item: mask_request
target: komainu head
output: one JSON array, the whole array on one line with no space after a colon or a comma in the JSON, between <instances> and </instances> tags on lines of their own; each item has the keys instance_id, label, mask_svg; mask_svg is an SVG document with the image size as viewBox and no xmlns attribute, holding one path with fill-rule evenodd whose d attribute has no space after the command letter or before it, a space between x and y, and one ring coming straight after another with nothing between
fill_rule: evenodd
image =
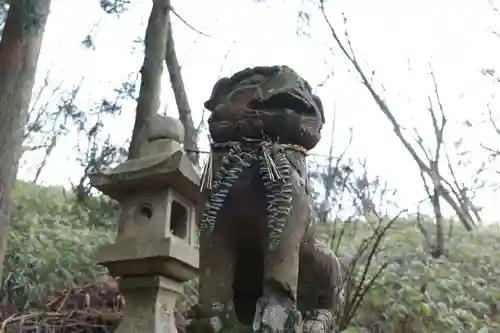
<instances>
[{"instance_id":1,"label":"komainu head","mask_svg":"<svg viewBox=\"0 0 500 333\"><path fill-rule=\"evenodd\" d=\"M212 112L208 121L210 134L214 142L240 141L246 138L275 142L300 145L306 149L312 149L320 139L320 132L324 122L324 113L321 101L318 96L314 95L309 84L293 70L286 66L259 66L261 67L248 68L236 73L229 78L222 78L215 84L210 99L203 105Z\"/></svg>"}]
</instances>

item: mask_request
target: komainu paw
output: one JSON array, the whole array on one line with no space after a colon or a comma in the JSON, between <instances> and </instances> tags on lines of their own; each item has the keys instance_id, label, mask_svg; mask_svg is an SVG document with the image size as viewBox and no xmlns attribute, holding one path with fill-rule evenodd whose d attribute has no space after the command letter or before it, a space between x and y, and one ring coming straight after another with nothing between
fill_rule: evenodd
<instances>
[{"instance_id":1,"label":"komainu paw","mask_svg":"<svg viewBox=\"0 0 500 333\"><path fill-rule=\"evenodd\" d=\"M314 316L310 319L305 321L304 326L303 333L334 333L333 326L334 326L333 317L330 311L326 310L316 310Z\"/></svg>"},{"instance_id":2,"label":"komainu paw","mask_svg":"<svg viewBox=\"0 0 500 333\"><path fill-rule=\"evenodd\" d=\"M302 314L295 308L289 308L283 307L276 299L269 297L261 297L257 303L255 316L253 324L253 332L260 333L302 333Z\"/></svg>"}]
</instances>

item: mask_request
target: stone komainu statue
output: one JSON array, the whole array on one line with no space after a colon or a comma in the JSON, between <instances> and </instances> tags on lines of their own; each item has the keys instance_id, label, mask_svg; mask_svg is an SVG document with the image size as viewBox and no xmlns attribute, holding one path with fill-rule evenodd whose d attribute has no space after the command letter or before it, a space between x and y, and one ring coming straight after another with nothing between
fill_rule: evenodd
<instances>
[{"instance_id":1,"label":"stone komainu statue","mask_svg":"<svg viewBox=\"0 0 500 333\"><path fill-rule=\"evenodd\" d=\"M200 284L199 315L210 319L215 331L229 324L228 318L236 318L241 325L253 325L254 332L328 332L332 332L334 327L333 314L340 301L341 266L333 252L314 237L315 216L308 196L305 154L318 143L325 116L320 99L312 94L310 85L291 69L285 66L249 68L217 82L205 107L212 112L208 121L212 142L211 156L205 168L202 184L204 199L199 215L200 239Z\"/></svg>"}]
</instances>

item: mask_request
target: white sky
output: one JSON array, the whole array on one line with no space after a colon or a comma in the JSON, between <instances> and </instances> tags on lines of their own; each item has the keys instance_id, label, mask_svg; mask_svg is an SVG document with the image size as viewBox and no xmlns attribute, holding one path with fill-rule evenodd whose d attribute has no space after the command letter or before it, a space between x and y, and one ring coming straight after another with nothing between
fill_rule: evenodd
<instances>
[{"instance_id":1,"label":"white sky","mask_svg":"<svg viewBox=\"0 0 500 333\"><path fill-rule=\"evenodd\" d=\"M213 85L221 74L226 76L244 68L257 65L288 64L314 86L321 83L332 70L334 76L317 92L323 100L327 123L323 132L323 139L314 152L327 155L330 142L333 110L337 110L336 151L340 152L346 144L350 127L354 128L354 140L349 156L367 158L371 174L380 176L398 189L398 202L401 207L410 207L425 196L416 165L393 134L390 126L333 42L327 27L316 9L309 4L313 14L309 28L298 22L297 15L305 0L268 0L268 4L256 4L251 0L233 0L191 1L172 0L174 8L189 23L211 37L200 36L174 17L174 29L177 51L196 124L201 119L204 101L208 98ZM459 124L466 119L478 124L483 118L486 106L498 88L478 72L482 68L500 68L500 40L489 31L499 19L491 9L487 0L377 0L337 0L329 2L328 14L339 34L343 35L341 12L346 14L349 34L358 57L369 75L375 69L375 86L385 96L394 112L407 127L417 126L426 137L432 138L426 109L427 97L432 91L432 83L428 74L428 62L432 61L449 121L448 140L450 144L462 136L469 149L473 150L476 162L484 160L484 152L477 146L482 142L498 144L499 140L487 124L468 128ZM97 102L131 73L138 71L142 63L142 54L132 50L133 40L143 35L151 6L151 0L134 0L132 9L118 18L103 13L96 0L54 0L46 31L39 67L39 84L50 68L53 85L63 82L69 88L84 78L84 94L79 107ZM71 136L62 142L45 169L42 179L45 184L66 184L79 178L80 172L73 147L76 138ZM129 103L119 119L120 124L110 123L108 129L117 143L130 137L136 105ZM485 218L496 219L496 208L500 195L482 190L479 204L485 206ZM166 75L163 102L169 115L176 116L175 104ZM95 50L87 50L79 44L96 23ZM36 162L33 155L22 166L19 177L31 179ZM295 34L301 25L312 38ZM459 171L465 178L473 176L473 169Z\"/></svg>"}]
</instances>

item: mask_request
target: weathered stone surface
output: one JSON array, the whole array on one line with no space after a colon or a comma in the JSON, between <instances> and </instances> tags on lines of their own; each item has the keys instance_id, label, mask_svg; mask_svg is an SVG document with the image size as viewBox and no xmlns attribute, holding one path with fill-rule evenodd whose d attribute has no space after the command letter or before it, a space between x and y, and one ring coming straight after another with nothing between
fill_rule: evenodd
<instances>
[{"instance_id":1,"label":"weathered stone surface","mask_svg":"<svg viewBox=\"0 0 500 333\"><path fill-rule=\"evenodd\" d=\"M132 192L136 191L140 188L144 189L165 188L170 187L174 189L189 201L196 203L200 197L198 188L200 180L200 176L197 169L188 158L181 145L184 135L184 130L181 122L174 118L157 115L153 118L148 126L149 132L149 142L144 143L140 150L140 158L128 160L114 168L90 175L91 184L104 193L118 200L128 196Z\"/></svg>"},{"instance_id":2,"label":"weathered stone surface","mask_svg":"<svg viewBox=\"0 0 500 333\"><path fill-rule=\"evenodd\" d=\"M178 192L185 198L191 202L197 202L200 197L199 186L200 176L196 168L189 159L184 152L179 150L172 154L168 153L161 153L136 160L130 160L111 170L106 170L101 173L91 175L91 181L94 187L113 198L120 200L125 197L141 188L145 189L162 188L166 188L167 184Z\"/></svg>"},{"instance_id":3,"label":"weathered stone surface","mask_svg":"<svg viewBox=\"0 0 500 333\"><path fill-rule=\"evenodd\" d=\"M112 276L118 276L159 275L170 277L178 281L186 281L196 277L198 272L199 260L199 251L182 240L172 237L168 238L157 238L141 239L125 238L119 239L113 244L108 244L99 248L96 257L97 262L107 267Z\"/></svg>"},{"instance_id":4,"label":"weathered stone surface","mask_svg":"<svg viewBox=\"0 0 500 333\"><path fill-rule=\"evenodd\" d=\"M264 297L257 302L256 313L252 327L255 332L266 332L273 333L271 332L290 333L302 333L302 327L303 323L302 319L302 315L294 306L290 307L284 306L277 301L276 298Z\"/></svg>"},{"instance_id":5,"label":"weathered stone surface","mask_svg":"<svg viewBox=\"0 0 500 333\"><path fill-rule=\"evenodd\" d=\"M177 332L174 319L174 310L177 297L182 291L182 283L193 278L197 275L199 264L199 253L194 247L196 237L195 212L200 195L198 186L200 178L195 166L190 162L182 148L184 133L181 123L173 118L157 116L148 127L150 141L141 146L139 158L126 161L114 169L91 175L92 185L120 202L121 209L116 242L99 247L96 258L99 263L107 268L112 276L120 278L120 290L124 296L126 305L124 317L116 332L122 333Z\"/></svg>"},{"instance_id":6,"label":"weathered stone surface","mask_svg":"<svg viewBox=\"0 0 500 333\"><path fill-rule=\"evenodd\" d=\"M257 139L263 139L261 134L265 133L266 138L274 142L298 144L307 149L312 149L320 140L320 132L324 122L324 113L321 101L317 96L313 94L310 85L294 71L286 66L261 66L243 70L228 78L222 78L215 85L209 100L205 101L205 106L211 113L208 122L212 140L216 142L237 141L243 137Z\"/></svg>"},{"instance_id":7,"label":"weathered stone surface","mask_svg":"<svg viewBox=\"0 0 500 333\"><path fill-rule=\"evenodd\" d=\"M324 121L323 109L319 98L313 95L307 82L286 66L272 66L247 69L219 81L205 105L212 113L209 120L209 129L213 142L211 159L201 183L209 183L203 190L205 206L198 219L201 230L200 245L200 317L211 318L219 315L213 308L215 304L235 304L231 310L240 323L268 333L301 332L304 327L314 331L324 328L326 333L332 333L332 321L322 311L332 314L338 305L338 290L341 279L341 267L333 252L314 238L315 216L309 200L307 187L306 152L317 144ZM311 312L319 315L311 317L305 315Z\"/></svg>"},{"instance_id":8,"label":"weathered stone surface","mask_svg":"<svg viewBox=\"0 0 500 333\"><path fill-rule=\"evenodd\" d=\"M177 141L170 139L166 139L156 139L144 145L140 149L140 155L144 157L149 156L151 157L159 155L166 155L170 156L179 151L183 150L181 143Z\"/></svg>"},{"instance_id":9,"label":"weathered stone surface","mask_svg":"<svg viewBox=\"0 0 500 333\"><path fill-rule=\"evenodd\" d=\"M176 141L180 143L184 143L185 131L181 121L175 118L160 115L156 115L148 124L148 135L149 141L153 141L159 139L171 139Z\"/></svg>"},{"instance_id":10,"label":"weathered stone surface","mask_svg":"<svg viewBox=\"0 0 500 333\"><path fill-rule=\"evenodd\" d=\"M119 326L115 332L121 333L170 332L174 333L178 331L175 326L174 314L176 299L182 292L182 284L178 282L159 276L147 276L145 277L129 277L121 279L119 284L121 292L124 296L126 304L123 318Z\"/></svg>"}]
</instances>

